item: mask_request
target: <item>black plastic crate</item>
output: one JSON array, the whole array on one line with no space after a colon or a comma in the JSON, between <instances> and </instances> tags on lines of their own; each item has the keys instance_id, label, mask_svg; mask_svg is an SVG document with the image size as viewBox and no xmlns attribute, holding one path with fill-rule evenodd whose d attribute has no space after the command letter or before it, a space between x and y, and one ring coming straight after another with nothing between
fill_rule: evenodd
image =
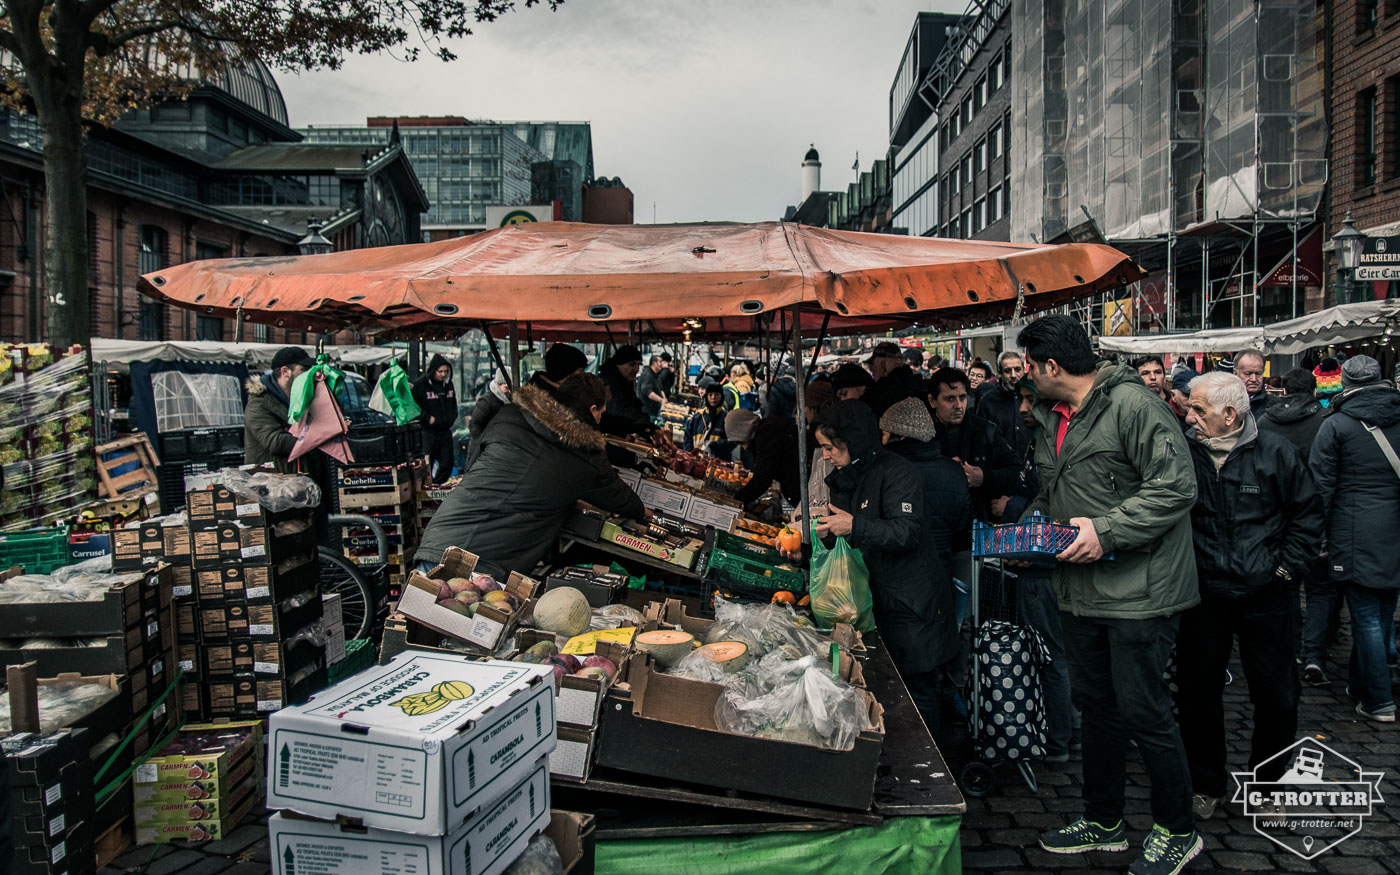
<instances>
[{"instance_id":1,"label":"black plastic crate","mask_svg":"<svg viewBox=\"0 0 1400 875\"><path fill-rule=\"evenodd\" d=\"M421 425L415 421L402 426L391 423L380 423L352 424L346 439L357 464L393 464L412 460L422 455L422 444Z\"/></svg>"},{"instance_id":2,"label":"black plastic crate","mask_svg":"<svg viewBox=\"0 0 1400 875\"><path fill-rule=\"evenodd\" d=\"M231 467L238 467L244 463L243 450L204 457L199 460L163 461L158 470L159 490L162 514L172 513L185 507L185 479L186 475L205 473Z\"/></svg>"},{"instance_id":3,"label":"black plastic crate","mask_svg":"<svg viewBox=\"0 0 1400 875\"><path fill-rule=\"evenodd\" d=\"M242 425L216 428L199 428L174 430L160 433L161 459L163 463L202 459L210 456L243 452L244 429Z\"/></svg>"}]
</instances>

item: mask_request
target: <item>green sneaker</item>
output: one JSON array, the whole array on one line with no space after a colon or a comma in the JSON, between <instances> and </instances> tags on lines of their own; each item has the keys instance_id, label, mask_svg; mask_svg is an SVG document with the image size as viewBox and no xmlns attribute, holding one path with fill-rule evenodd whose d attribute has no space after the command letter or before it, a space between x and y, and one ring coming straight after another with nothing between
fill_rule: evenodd
<instances>
[{"instance_id":1,"label":"green sneaker","mask_svg":"<svg viewBox=\"0 0 1400 875\"><path fill-rule=\"evenodd\" d=\"M1172 834L1159 825L1154 824L1151 832L1145 840L1142 853L1129 868L1130 875L1176 875L1203 849L1203 841L1195 830L1185 834Z\"/></svg>"},{"instance_id":2,"label":"green sneaker","mask_svg":"<svg viewBox=\"0 0 1400 875\"><path fill-rule=\"evenodd\" d=\"M1081 818L1067 826L1041 834L1039 841L1040 847L1051 853L1064 854L1078 853L1096 850L1107 851L1123 851L1128 849L1126 830L1121 820L1112 826L1106 826Z\"/></svg>"}]
</instances>

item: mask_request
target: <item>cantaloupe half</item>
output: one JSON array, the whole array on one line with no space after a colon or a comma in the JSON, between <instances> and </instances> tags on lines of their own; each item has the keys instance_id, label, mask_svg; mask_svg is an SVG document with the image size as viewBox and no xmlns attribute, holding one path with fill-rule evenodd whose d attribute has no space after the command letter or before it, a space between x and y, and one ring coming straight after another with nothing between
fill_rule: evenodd
<instances>
[{"instance_id":1,"label":"cantaloupe half","mask_svg":"<svg viewBox=\"0 0 1400 875\"><path fill-rule=\"evenodd\" d=\"M634 642L638 648L649 653L664 669L673 666L694 649L695 640L693 635L679 630L654 630L636 635Z\"/></svg>"},{"instance_id":2,"label":"cantaloupe half","mask_svg":"<svg viewBox=\"0 0 1400 875\"><path fill-rule=\"evenodd\" d=\"M745 643L737 641L721 641L705 645L700 648L700 652L711 662L721 667L725 673L733 673L743 668L747 662L749 649Z\"/></svg>"}]
</instances>

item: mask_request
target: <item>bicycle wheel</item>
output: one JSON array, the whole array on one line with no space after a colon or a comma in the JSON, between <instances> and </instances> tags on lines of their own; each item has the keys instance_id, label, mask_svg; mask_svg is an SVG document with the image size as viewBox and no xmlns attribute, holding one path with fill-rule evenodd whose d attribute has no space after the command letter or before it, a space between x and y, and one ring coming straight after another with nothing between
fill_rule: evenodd
<instances>
[{"instance_id":1,"label":"bicycle wheel","mask_svg":"<svg viewBox=\"0 0 1400 875\"><path fill-rule=\"evenodd\" d=\"M318 550L320 561L320 587L323 594L336 594L340 596L343 621L347 639L360 639L369 637L373 614L373 600L371 587L357 567L341 553L330 548L320 546Z\"/></svg>"}]
</instances>

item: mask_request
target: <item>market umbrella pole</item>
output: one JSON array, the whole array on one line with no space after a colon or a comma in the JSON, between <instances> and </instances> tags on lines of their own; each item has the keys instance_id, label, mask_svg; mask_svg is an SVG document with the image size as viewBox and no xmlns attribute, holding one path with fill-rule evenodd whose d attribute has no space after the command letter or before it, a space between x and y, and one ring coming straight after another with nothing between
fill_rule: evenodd
<instances>
[{"instance_id":1,"label":"market umbrella pole","mask_svg":"<svg viewBox=\"0 0 1400 875\"><path fill-rule=\"evenodd\" d=\"M808 482L810 471L806 433L805 392L806 373L802 358L802 344L801 333L797 328L800 324L800 314L799 305L793 304L792 308L794 319L794 329L792 333L796 389L796 412L798 431L800 509L803 528L802 534L804 539L811 537L811 525Z\"/></svg>"},{"instance_id":2,"label":"market umbrella pole","mask_svg":"<svg viewBox=\"0 0 1400 875\"><path fill-rule=\"evenodd\" d=\"M486 338L492 357L498 368L505 376L508 386L513 389L514 383L510 373L504 362L497 346L495 340L490 331L488 324L485 320L481 320L479 325Z\"/></svg>"}]
</instances>

